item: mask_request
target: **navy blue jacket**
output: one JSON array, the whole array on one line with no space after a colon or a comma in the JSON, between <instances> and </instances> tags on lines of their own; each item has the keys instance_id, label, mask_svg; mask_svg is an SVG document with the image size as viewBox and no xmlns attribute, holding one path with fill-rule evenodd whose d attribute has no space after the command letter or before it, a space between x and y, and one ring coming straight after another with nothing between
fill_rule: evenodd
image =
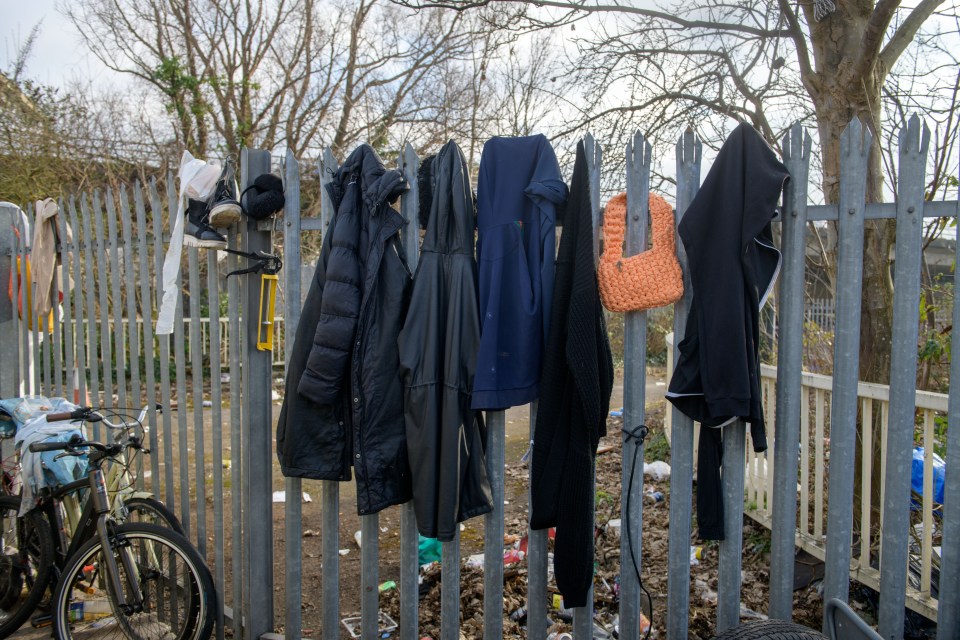
<instances>
[{"instance_id":1,"label":"navy blue jacket","mask_svg":"<svg viewBox=\"0 0 960 640\"><path fill-rule=\"evenodd\" d=\"M527 403L537 398L543 349L548 331L554 276L556 211L566 200L567 192L554 151L544 135L513 138L494 137L485 144L479 172L477 204L477 258L479 269L481 335L471 408L495 410Z\"/></svg>"}]
</instances>

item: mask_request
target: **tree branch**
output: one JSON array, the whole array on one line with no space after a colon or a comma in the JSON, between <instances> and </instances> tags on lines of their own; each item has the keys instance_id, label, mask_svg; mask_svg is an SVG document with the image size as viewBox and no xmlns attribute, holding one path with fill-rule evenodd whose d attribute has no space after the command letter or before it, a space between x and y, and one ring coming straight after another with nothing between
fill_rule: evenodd
<instances>
[{"instance_id":1,"label":"tree branch","mask_svg":"<svg viewBox=\"0 0 960 640\"><path fill-rule=\"evenodd\" d=\"M889 71L906 48L913 40L921 25L931 16L938 6L942 4L944 0L922 0L910 13L904 21L898 28L879 54L878 62L885 78Z\"/></svg>"},{"instance_id":2,"label":"tree branch","mask_svg":"<svg viewBox=\"0 0 960 640\"><path fill-rule=\"evenodd\" d=\"M790 37L789 31L780 29L772 30L762 29L741 24L735 24L706 20L687 20L670 13L632 6L595 4L586 4L584 0L563 1L559 0L508 0L538 7L555 8L573 12L596 13L619 13L637 15L663 21L687 29L701 28L723 32L745 33L761 37ZM491 5L492 0L390 0L397 4L415 9L440 8L462 11Z\"/></svg>"},{"instance_id":3,"label":"tree branch","mask_svg":"<svg viewBox=\"0 0 960 640\"><path fill-rule=\"evenodd\" d=\"M820 85L819 76L812 67L805 36L796 13L792 9L788 0L778 0L781 12L787 22L789 35L796 47L797 59L801 76L801 81L810 94L813 100L817 100L820 92Z\"/></svg>"},{"instance_id":4,"label":"tree branch","mask_svg":"<svg viewBox=\"0 0 960 640\"><path fill-rule=\"evenodd\" d=\"M611 114L640 112L649 107L663 102L678 101L684 101L707 108L716 113L726 115L740 122L744 121L748 117L753 118L753 114L743 108L706 99L702 95L679 91L673 91L661 94L639 104L608 108L593 115L583 119L574 126L558 132L550 138L558 139L582 129L593 122Z\"/></svg>"},{"instance_id":5,"label":"tree branch","mask_svg":"<svg viewBox=\"0 0 960 640\"><path fill-rule=\"evenodd\" d=\"M877 4L870 16L861 41L860 55L851 77L851 83L859 85L865 76L873 70L879 58L880 47L888 26L900 4L900 0L880 0Z\"/></svg>"}]
</instances>

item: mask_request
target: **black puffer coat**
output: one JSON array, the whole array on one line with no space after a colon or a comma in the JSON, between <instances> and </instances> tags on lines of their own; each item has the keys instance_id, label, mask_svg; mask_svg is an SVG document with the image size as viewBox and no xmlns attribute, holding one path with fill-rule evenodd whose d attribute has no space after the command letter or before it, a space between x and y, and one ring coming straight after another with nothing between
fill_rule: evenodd
<instances>
[{"instance_id":1,"label":"black puffer coat","mask_svg":"<svg viewBox=\"0 0 960 640\"><path fill-rule=\"evenodd\" d=\"M470 408L480 337L477 265L474 256L475 215L467 165L459 147L450 140L432 161L432 176L423 176L421 181L430 183L420 206L430 211L407 318L399 337L401 372L405 387L406 432L413 477L413 496L418 529L422 535L448 542L454 538L459 522L492 510L492 498L484 461L484 431L479 411Z\"/></svg>"},{"instance_id":2,"label":"black puffer coat","mask_svg":"<svg viewBox=\"0 0 960 640\"><path fill-rule=\"evenodd\" d=\"M358 513L370 514L411 499L411 480L404 429L403 389L399 373L397 337L406 314L412 279L399 234L404 219L389 204L409 187L398 172L387 170L371 146L361 145L349 156L326 187L336 212L330 224L296 334L277 434L277 452L285 476L349 481L351 463L356 472Z\"/></svg>"}]
</instances>

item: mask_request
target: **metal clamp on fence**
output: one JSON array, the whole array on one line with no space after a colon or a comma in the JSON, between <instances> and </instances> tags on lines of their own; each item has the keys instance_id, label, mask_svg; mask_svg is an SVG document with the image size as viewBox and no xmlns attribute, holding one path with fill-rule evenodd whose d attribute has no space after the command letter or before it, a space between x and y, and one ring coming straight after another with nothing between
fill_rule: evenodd
<instances>
[{"instance_id":1,"label":"metal clamp on fence","mask_svg":"<svg viewBox=\"0 0 960 640\"><path fill-rule=\"evenodd\" d=\"M249 252L226 248L222 251L255 261L253 265L244 269L240 269L229 272L226 276L256 273L261 273L261 281L257 336L257 349L263 351L273 351L273 325L278 278L278 274L283 265L282 261L278 256L261 251Z\"/></svg>"}]
</instances>

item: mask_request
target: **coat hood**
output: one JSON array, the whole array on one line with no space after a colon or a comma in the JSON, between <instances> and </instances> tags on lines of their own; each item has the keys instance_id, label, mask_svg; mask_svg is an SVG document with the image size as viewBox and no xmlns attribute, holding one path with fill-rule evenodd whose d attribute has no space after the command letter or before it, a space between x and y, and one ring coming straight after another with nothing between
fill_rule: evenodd
<instances>
[{"instance_id":1,"label":"coat hood","mask_svg":"<svg viewBox=\"0 0 960 640\"><path fill-rule=\"evenodd\" d=\"M362 198L369 211L376 213L381 202L392 203L401 195L409 190L409 185L398 170L387 170L377 152L369 144L362 144L353 151L334 174L334 178L326 187L335 210L339 207L348 185L359 179Z\"/></svg>"},{"instance_id":2,"label":"coat hood","mask_svg":"<svg viewBox=\"0 0 960 640\"><path fill-rule=\"evenodd\" d=\"M441 197L434 200L432 196L426 223L422 251L433 251L446 254L463 253L473 255L476 218L473 199L465 157L457 144L451 140L446 143L431 161L430 180L433 184L433 190L441 186L445 190Z\"/></svg>"}]
</instances>

